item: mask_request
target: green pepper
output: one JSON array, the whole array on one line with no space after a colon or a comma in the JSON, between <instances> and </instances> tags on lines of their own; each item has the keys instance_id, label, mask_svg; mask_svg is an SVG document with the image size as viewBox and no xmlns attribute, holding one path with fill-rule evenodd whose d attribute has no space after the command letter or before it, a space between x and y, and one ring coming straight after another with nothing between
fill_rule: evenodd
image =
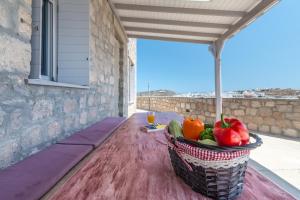
<instances>
[{"instance_id":1,"label":"green pepper","mask_svg":"<svg viewBox=\"0 0 300 200\"><path fill-rule=\"evenodd\" d=\"M208 139L215 141L215 139L213 133L213 129L211 128L206 128L201 134L201 140Z\"/></svg>"},{"instance_id":2,"label":"green pepper","mask_svg":"<svg viewBox=\"0 0 300 200\"><path fill-rule=\"evenodd\" d=\"M205 129L210 128L214 128L214 125L213 124L205 123Z\"/></svg>"}]
</instances>

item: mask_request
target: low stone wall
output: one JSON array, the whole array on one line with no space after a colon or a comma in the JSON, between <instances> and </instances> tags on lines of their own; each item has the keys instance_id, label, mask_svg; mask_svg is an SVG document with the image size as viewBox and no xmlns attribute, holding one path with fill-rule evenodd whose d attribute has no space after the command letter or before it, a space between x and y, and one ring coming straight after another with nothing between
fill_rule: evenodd
<instances>
[{"instance_id":1,"label":"low stone wall","mask_svg":"<svg viewBox=\"0 0 300 200\"><path fill-rule=\"evenodd\" d=\"M223 99L223 111L226 116L235 117L240 119L247 125L250 130L265 133L269 133L286 136L294 138L300 138L300 100L264 99L252 99L230 98ZM157 111L172 111L187 116L197 117L207 122L214 122L215 118L215 98L196 98L174 97L150 97L150 110ZM137 108L142 109L149 110L149 97L138 97L137 102Z\"/></svg>"}]
</instances>

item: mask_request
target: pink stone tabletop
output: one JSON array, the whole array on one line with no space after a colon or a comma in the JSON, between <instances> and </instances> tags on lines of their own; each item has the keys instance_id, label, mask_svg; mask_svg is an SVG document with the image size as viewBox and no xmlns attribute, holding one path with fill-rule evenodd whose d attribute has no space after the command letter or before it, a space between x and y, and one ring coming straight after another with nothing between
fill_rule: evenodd
<instances>
[{"instance_id":1,"label":"pink stone tabletop","mask_svg":"<svg viewBox=\"0 0 300 200\"><path fill-rule=\"evenodd\" d=\"M193 191L180 178L176 176L171 165L165 139L162 132L150 133L145 133L139 130L146 122L146 114L139 113L134 115L116 130L114 134L104 143L94 151L90 159L82 167L56 191L50 199L55 200L112 200L116 199L121 200L125 199L132 200L148 199L149 200L186 200L199 199L201 200L210 199L200 194ZM243 200L289 200L294 198L281 189L269 180L261 175L249 166L246 175L244 189L241 195L238 199ZM172 118L180 119L180 117L173 113L157 113L156 116L159 123L168 123Z\"/></svg>"}]
</instances>

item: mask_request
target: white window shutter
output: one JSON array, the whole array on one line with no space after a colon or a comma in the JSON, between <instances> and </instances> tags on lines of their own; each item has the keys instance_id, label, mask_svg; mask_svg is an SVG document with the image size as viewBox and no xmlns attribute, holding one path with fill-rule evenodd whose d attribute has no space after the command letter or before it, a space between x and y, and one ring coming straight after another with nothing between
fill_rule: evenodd
<instances>
[{"instance_id":1,"label":"white window shutter","mask_svg":"<svg viewBox=\"0 0 300 200\"><path fill-rule=\"evenodd\" d=\"M59 0L58 23L58 82L68 83L82 85L89 85L89 1L84 0Z\"/></svg>"}]
</instances>

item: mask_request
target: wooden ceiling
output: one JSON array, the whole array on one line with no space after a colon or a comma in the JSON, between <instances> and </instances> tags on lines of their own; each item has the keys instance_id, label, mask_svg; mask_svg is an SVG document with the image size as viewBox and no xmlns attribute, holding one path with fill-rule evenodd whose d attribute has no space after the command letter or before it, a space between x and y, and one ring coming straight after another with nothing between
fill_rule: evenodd
<instances>
[{"instance_id":1,"label":"wooden ceiling","mask_svg":"<svg viewBox=\"0 0 300 200\"><path fill-rule=\"evenodd\" d=\"M129 38L139 38L188 42L210 44L218 40L225 40L231 37L256 19L280 0L219 0L203 1L171 0L109 0L112 7L116 13L126 33Z\"/></svg>"}]
</instances>

